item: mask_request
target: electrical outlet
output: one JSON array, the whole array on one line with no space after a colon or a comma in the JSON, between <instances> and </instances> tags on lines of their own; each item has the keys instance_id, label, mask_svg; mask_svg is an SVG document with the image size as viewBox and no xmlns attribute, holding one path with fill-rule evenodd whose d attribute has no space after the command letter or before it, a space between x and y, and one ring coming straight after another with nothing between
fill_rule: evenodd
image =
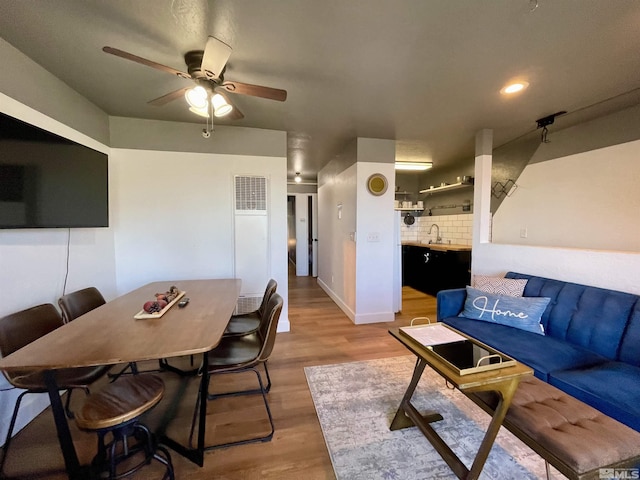
<instances>
[{"instance_id":1,"label":"electrical outlet","mask_svg":"<svg viewBox=\"0 0 640 480\"><path fill-rule=\"evenodd\" d=\"M520 230L520 237L523 238L527 238L528 234L528 230L527 227L521 227Z\"/></svg>"},{"instance_id":2,"label":"electrical outlet","mask_svg":"<svg viewBox=\"0 0 640 480\"><path fill-rule=\"evenodd\" d=\"M369 232L367 236L367 241L370 242L379 242L380 240L380 236L378 232Z\"/></svg>"}]
</instances>

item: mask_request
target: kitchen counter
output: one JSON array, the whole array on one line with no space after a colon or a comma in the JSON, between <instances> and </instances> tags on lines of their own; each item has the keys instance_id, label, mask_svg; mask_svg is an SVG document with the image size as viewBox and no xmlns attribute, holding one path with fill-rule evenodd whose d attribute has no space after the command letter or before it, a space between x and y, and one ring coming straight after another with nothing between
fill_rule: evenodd
<instances>
[{"instance_id":1,"label":"kitchen counter","mask_svg":"<svg viewBox=\"0 0 640 480\"><path fill-rule=\"evenodd\" d=\"M410 241L406 242L402 242L402 245L406 245L422 247L429 248L433 250L442 251L471 251L472 247L468 245L452 244L438 244L432 243L430 244L417 241Z\"/></svg>"}]
</instances>

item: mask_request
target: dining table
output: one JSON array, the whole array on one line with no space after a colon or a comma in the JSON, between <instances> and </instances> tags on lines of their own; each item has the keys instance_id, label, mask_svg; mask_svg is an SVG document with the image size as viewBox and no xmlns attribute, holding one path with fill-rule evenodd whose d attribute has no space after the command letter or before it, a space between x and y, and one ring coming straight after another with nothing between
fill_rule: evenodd
<instances>
[{"instance_id":1,"label":"dining table","mask_svg":"<svg viewBox=\"0 0 640 480\"><path fill-rule=\"evenodd\" d=\"M205 279L201 280L174 280L153 282L116 298L64 325L0 360L0 370L9 371L42 370L47 387L59 442L69 479L89 478L90 466L80 464L55 379L55 369L127 363L201 354L205 366L208 362L208 353L217 346L234 311L240 294L241 283L240 279ZM207 401L209 378L206 367L201 374L197 445L193 449L163 434L160 438L161 442L198 465L203 467ZM136 319L146 301L155 300L155 294L169 291L173 285L190 300L183 308L175 304L156 318Z\"/></svg>"}]
</instances>

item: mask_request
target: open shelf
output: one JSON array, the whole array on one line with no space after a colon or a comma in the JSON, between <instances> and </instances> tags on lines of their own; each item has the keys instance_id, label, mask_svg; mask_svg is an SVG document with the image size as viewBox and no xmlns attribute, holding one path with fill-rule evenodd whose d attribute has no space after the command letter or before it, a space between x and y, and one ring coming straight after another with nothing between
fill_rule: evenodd
<instances>
[{"instance_id":1,"label":"open shelf","mask_svg":"<svg viewBox=\"0 0 640 480\"><path fill-rule=\"evenodd\" d=\"M437 193L441 192L454 190L462 188L471 187L473 186L473 183L466 183L460 182L444 186L436 187L422 190L418 193L425 194L423 193L430 194Z\"/></svg>"},{"instance_id":2,"label":"open shelf","mask_svg":"<svg viewBox=\"0 0 640 480\"><path fill-rule=\"evenodd\" d=\"M407 208L401 207L403 208L395 208L396 211L422 211L425 209L423 208Z\"/></svg>"}]
</instances>

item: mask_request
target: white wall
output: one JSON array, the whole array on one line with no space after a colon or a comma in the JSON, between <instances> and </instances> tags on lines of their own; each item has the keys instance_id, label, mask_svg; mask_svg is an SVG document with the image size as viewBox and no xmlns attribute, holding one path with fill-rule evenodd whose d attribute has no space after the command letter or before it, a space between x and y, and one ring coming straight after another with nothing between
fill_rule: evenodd
<instances>
[{"instance_id":1,"label":"white wall","mask_svg":"<svg viewBox=\"0 0 640 480\"><path fill-rule=\"evenodd\" d=\"M115 255L118 294L124 293L152 281L197 278L217 278L234 277L233 175L263 175L268 177L268 186L270 233L270 274L278 283L278 291L286 301L280 321L279 331L288 331L287 291L286 158L204 153L170 152L124 149L112 149L110 160L113 174L112 195L115 235Z\"/></svg>"},{"instance_id":2,"label":"white wall","mask_svg":"<svg viewBox=\"0 0 640 480\"><path fill-rule=\"evenodd\" d=\"M475 212L474 223L472 262L472 274L502 275L508 271L513 271L605 288L640 294L640 252L622 252L564 247L554 247L502 244L487 242L491 219L489 215L480 215ZM477 181L490 173L490 159L485 155L476 158L475 204L488 203L491 195L491 181ZM548 229L560 228L571 219L563 218L547 225ZM637 213L631 212L628 218L624 218L625 224L637 224ZM497 217L493 228L502 228ZM555 161L547 161L549 167L553 167ZM577 156L589 156L591 152L586 152ZM607 204L608 208L616 208L616 204ZM571 199L558 199L560 204ZM537 211L535 203L529 207ZM585 185L584 192L588 191L590 187ZM550 171L552 177L556 172Z\"/></svg>"},{"instance_id":3,"label":"white wall","mask_svg":"<svg viewBox=\"0 0 640 480\"><path fill-rule=\"evenodd\" d=\"M329 178L326 183L318 188L319 219L318 229L319 241L318 282L351 319L355 319L356 299L356 245L355 241L357 197L356 193L357 171L356 165L354 164L345 170Z\"/></svg>"},{"instance_id":4,"label":"white wall","mask_svg":"<svg viewBox=\"0 0 640 480\"><path fill-rule=\"evenodd\" d=\"M67 261L67 242L69 246L69 268L66 288L67 292L94 285L101 290L107 299L116 295L113 212L110 212L110 228L0 230L0 289L3 293L0 305L0 317L44 302L57 305L57 300L63 293ZM0 93L0 111L107 154L108 147ZM44 395L27 395L23 401L16 427L17 431L48 405L48 398ZM4 441L13 407L19 391L0 392L0 442ZM0 377L0 390L8 385L4 377Z\"/></svg>"},{"instance_id":5,"label":"white wall","mask_svg":"<svg viewBox=\"0 0 640 480\"><path fill-rule=\"evenodd\" d=\"M506 197L494 217L492 242L498 243L640 252L640 224L637 220L640 210L640 190L637 185L640 178L640 140L638 140L591 151L528 165L517 180L518 187L511 197ZM526 230L526 239L521 234L522 230Z\"/></svg>"},{"instance_id":6,"label":"white wall","mask_svg":"<svg viewBox=\"0 0 640 480\"><path fill-rule=\"evenodd\" d=\"M319 208L319 260L318 283L355 324L394 321L393 306L394 196L395 186L394 174L395 142L388 140L358 138L347 146L343 152L319 172L318 204ZM367 180L372 173L383 173L389 182L387 193L375 197L367 189Z\"/></svg>"},{"instance_id":7,"label":"white wall","mask_svg":"<svg viewBox=\"0 0 640 480\"><path fill-rule=\"evenodd\" d=\"M356 229L357 233L356 260L356 312L354 323L359 324L379 322L389 322L394 320L393 296L394 224L395 213L394 206L395 176L394 163L376 163L357 161L357 210ZM385 176L389 183L387 191L381 196L372 195L367 189L367 180L373 173L379 173ZM362 155L362 141L370 139L359 139L358 158ZM395 157L395 146L392 150L391 160Z\"/></svg>"}]
</instances>

